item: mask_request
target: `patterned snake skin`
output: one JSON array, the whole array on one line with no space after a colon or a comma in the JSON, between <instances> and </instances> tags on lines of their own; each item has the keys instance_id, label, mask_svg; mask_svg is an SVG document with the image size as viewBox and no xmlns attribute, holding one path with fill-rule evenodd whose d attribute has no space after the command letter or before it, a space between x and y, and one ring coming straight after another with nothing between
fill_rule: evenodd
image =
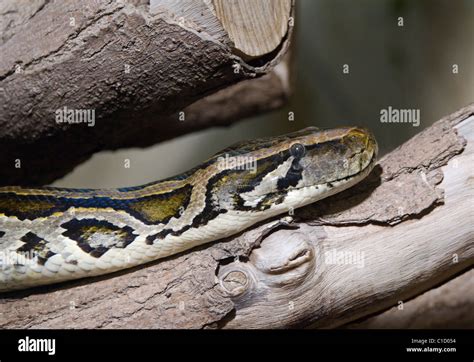
<instances>
[{"instance_id":1,"label":"patterned snake skin","mask_svg":"<svg viewBox=\"0 0 474 362\"><path fill-rule=\"evenodd\" d=\"M225 150L186 173L160 181L137 187L107 190L87 190L81 189L4 187L0 188L0 292L31 287L114 272L178 253L190 248L235 234L260 221L316 201L346 189L366 177L376 163L377 143L369 130L355 127L348 127L321 131L311 128L280 137L243 142Z\"/></svg>"}]
</instances>

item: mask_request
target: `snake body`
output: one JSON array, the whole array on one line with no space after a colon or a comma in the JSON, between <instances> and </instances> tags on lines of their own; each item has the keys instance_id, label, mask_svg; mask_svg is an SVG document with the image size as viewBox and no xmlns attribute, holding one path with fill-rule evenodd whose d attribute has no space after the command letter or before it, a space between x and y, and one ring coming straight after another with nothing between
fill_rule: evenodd
<instances>
[{"instance_id":1,"label":"snake body","mask_svg":"<svg viewBox=\"0 0 474 362\"><path fill-rule=\"evenodd\" d=\"M25 288L111 273L172 255L202 244L217 240L237 233L260 221L311 203L341 191L357 183L369 173L375 164L377 149L376 141L368 130L355 127L348 127L321 131L312 127L289 135L240 143L219 153L186 173L160 181L133 188L92 190L44 187L38 188L0 187L0 292Z\"/></svg>"}]
</instances>

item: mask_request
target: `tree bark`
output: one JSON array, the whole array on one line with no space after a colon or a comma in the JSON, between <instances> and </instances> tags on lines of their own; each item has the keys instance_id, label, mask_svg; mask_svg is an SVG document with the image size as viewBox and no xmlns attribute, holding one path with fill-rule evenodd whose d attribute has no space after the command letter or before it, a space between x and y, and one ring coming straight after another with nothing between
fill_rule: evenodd
<instances>
[{"instance_id":1,"label":"tree bark","mask_svg":"<svg viewBox=\"0 0 474 362\"><path fill-rule=\"evenodd\" d=\"M237 328L338 327L392 307L402 308L409 305L408 300L445 282L474 264L473 180L472 165L474 161L474 103L434 124L383 158L368 178L349 190L295 212L293 223L288 223L288 217L267 221L236 236L142 267L108 276L2 295L0 305L0 328ZM462 291L472 297L473 288Z\"/></svg>"},{"instance_id":2,"label":"tree bark","mask_svg":"<svg viewBox=\"0 0 474 362\"><path fill-rule=\"evenodd\" d=\"M0 185L20 185L45 184L63 176L95 152L126 147L145 146L212 125L226 125L238 119L281 106L289 94L288 62L281 62L290 44L293 26L294 0L238 0L230 2L219 0L152 0L149 6L146 1L107 0L83 2L75 0L21 2L6 0L0 3L0 140ZM57 113L65 108L69 110L94 111L94 123L58 123Z\"/></svg>"}]
</instances>

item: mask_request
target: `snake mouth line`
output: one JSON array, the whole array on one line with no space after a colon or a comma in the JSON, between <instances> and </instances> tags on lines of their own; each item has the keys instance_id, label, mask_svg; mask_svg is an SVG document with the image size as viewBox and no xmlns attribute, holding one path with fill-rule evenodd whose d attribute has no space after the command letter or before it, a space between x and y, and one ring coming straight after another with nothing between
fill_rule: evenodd
<instances>
[{"instance_id":1,"label":"snake mouth line","mask_svg":"<svg viewBox=\"0 0 474 362\"><path fill-rule=\"evenodd\" d=\"M295 190L302 190L307 189L313 187L319 187L350 180L355 178L359 176L364 177L368 175L372 170L377 161L377 152L375 149L372 153L372 155L370 160L365 168L358 172L347 176L322 183L309 186L304 186L292 189ZM365 151L363 151L356 153L359 154Z\"/></svg>"},{"instance_id":2,"label":"snake mouth line","mask_svg":"<svg viewBox=\"0 0 474 362\"><path fill-rule=\"evenodd\" d=\"M347 180L349 180L358 176L362 176L364 177L368 175L372 170L376 163L377 159L377 153L374 149L374 151L370 160L366 167L362 169L362 170L355 174L350 175L342 178L331 181L328 183L335 182L339 182Z\"/></svg>"}]
</instances>

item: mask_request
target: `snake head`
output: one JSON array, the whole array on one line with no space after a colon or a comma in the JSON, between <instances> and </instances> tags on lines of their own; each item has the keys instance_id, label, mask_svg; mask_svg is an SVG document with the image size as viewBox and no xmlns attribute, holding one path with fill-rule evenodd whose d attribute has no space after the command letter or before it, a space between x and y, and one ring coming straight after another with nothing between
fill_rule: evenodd
<instances>
[{"instance_id":1,"label":"snake head","mask_svg":"<svg viewBox=\"0 0 474 362\"><path fill-rule=\"evenodd\" d=\"M307 130L307 134L295 140L288 150L292 157L292 166L284 179L279 181L283 185L288 184L295 188L323 185L330 186L336 184L342 186L359 175L369 173L375 164L378 148L376 141L372 133L367 129L355 127L347 127L323 131ZM304 155L302 155L301 149L305 149Z\"/></svg>"},{"instance_id":2,"label":"snake head","mask_svg":"<svg viewBox=\"0 0 474 362\"><path fill-rule=\"evenodd\" d=\"M214 196L221 208L260 211L270 209L279 204L283 207L299 207L331 195L351 186L366 176L374 166L377 154L377 143L371 132L365 128L351 127L323 130L312 127L298 132L270 139L261 139L239 144L218 154L215 159L222 163L214 188Z\"/></svg>"}]
</instances>

